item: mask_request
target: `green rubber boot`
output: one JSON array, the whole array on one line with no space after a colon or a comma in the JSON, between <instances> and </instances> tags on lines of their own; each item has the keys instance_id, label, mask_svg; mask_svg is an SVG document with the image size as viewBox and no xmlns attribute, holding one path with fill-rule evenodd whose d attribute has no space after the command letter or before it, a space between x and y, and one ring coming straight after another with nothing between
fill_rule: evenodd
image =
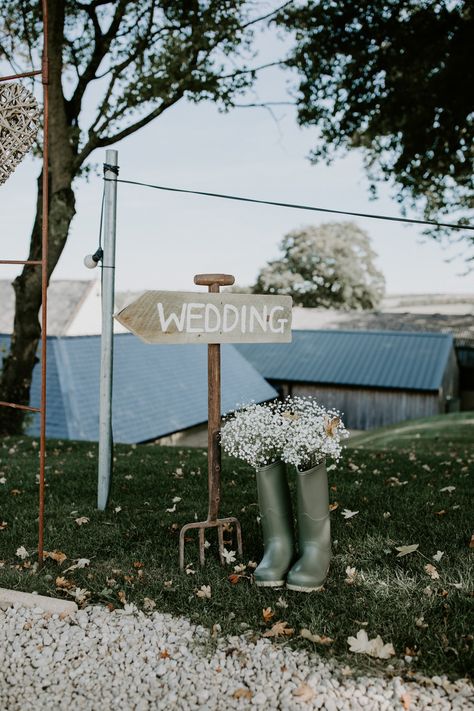
<instances>
[{"instance_id":1,"label":"green rubber boot","mask_svg":"<svg viewBox=\"0 0 474 711\"><path fill-rule=\"evenodd\" d=\"M294 527L291 501L285 466L282 462L277 462L260 469L256 472L258 497L263 532L264 556L254 573L256 585L263 587L279 587L284 585L286 575L294 558Z\"/></svg>"},{"instance_id":2,"label":"green rubber boot","mask_svg":"<svg viewBox=\"0 0 474 711\"><path fill-rule=\"evenodd\" d=\"M304 472L297 472L297 513L299 549L299 558L287 574L287 589L303 592L311 592L320 588L323 584L328 572L331 556L331 548L328 481L325 463L323 462Z\"/></svg>"}]
</instances>

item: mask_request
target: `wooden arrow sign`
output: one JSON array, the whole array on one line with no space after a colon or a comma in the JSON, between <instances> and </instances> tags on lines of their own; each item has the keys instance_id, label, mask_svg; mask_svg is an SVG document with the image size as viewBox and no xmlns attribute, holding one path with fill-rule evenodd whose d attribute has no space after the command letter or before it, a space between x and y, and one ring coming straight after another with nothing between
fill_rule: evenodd
<instances>
[{"instance_id":1,"label":"wooden arrow sign","mask_svg":"<svg viewBox=\"0 0 474 711\"><path fill-rule=\"evenodd\" d=\"M175 344L184 343L194 343L213 344L224 343L291 342L291 319L292 299L288 296L276 296L244 294L192 292L148 291L134 302L115 315L116 319L129 330L147 343Z\"/></svg>"}]
</instances>

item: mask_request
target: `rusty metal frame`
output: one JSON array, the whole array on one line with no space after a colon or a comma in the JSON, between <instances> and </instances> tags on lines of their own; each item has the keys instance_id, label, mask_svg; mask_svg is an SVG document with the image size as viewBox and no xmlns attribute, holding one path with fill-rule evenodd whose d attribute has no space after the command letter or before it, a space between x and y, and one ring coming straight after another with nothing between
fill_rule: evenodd
<instances>
[{"instance_id":1,"label":"rusty metal frame","mask_svg":"<svg viewBox=\"0 0 474 711\"><path fill-rule=\"evenodd\" d=\"M47 328L47 297L48 275L48 216L49 194L48 172L49 154L49 94L48 89L49 79L48 38L48 15L47 0L42 0L43 36L42 70L36 70L0 77L0 82L13 80L41 75L43 90L43 163L42 186L42 247L41 260L0 260L0 265L5 264L40 266L42 271L41 359L41 395L39 408L7 402L0 402L0 406L4 406L27 411L40 413L39 485L38 540L38 567L42 567L44 555L44 502L45 480L46 434L46 414L47 394L46 390Z\"/></svg>"}]
</instances>

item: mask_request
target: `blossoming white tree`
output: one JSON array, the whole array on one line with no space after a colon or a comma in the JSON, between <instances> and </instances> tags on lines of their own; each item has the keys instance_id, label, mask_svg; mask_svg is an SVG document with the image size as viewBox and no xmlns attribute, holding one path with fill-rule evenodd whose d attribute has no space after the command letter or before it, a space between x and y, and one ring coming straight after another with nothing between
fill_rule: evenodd
<instances>
[{"instance_id":1,"label":"blossoming white tree","mask_svg":"<svg viewBox=\"0 0 474 711\"><path fill-rule=\"evenodd\" d=\"M376 255L371 246L368 234L352 222L333 222L317 226L308 226L291 232L284 237L280 247L282 255L279 259L269 262L260 272L254 289L254 293L284 294L292 296L295 304L300 306L346 309L370 309L378 306L385 289L385 279L374 263Z\"/></svg>"}]
</instances>

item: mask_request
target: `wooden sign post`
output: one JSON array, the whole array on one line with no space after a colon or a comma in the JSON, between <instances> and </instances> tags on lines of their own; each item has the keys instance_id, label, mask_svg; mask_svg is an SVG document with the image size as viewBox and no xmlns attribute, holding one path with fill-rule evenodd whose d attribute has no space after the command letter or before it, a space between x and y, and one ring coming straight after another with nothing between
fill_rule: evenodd
<instances>
[{"instance_id":1,"label":"wooden sign post","mask_svg":"<svg viewBox=\"0 0 474 711\"><path fill-rule=\"evenodd\" d=\"M234 276L224 274L199 274L194 277L194 284L208 287L208 293L148 291L114 317L123 325L147 343L208 343L208 515L205 521L189 523L181 528L179 542L179 554L180 568L184 568L184 548L186 531L198 528L200 561L202 566L205 559L205 528L217 528L220 562L224 564L224 530L230 526L235 526L238 552L242 556L242 538L240 521L234 517L218 518L221 492L221 452L219 438L221 415L221 377L220 344L240 342L291 342L291 296L257 296L250 294L240 294L220 293L220 287L234 284Z\"/></svg>"}]
</instances>

